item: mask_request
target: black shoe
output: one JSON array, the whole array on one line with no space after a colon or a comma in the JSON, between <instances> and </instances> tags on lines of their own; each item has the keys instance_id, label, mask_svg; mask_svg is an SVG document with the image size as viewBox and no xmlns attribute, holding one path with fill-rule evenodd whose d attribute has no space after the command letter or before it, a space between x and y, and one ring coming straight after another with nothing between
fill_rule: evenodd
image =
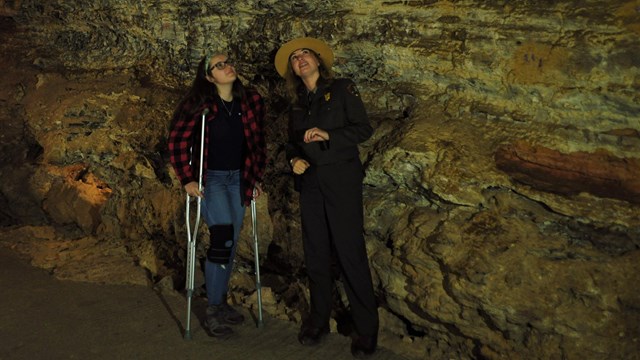
<instances>
[{"instance_id":1,"label":"black shoe","mask_svg":"<svg viewBox=\"0 0 640 360\"><path fill-rule=\"evenodd\" d=\"M219 339L227 339L233 335L233 331L230 327L226 326L224 321L222 321L221 316L221 312L222 306L211 305L206 308L206 318L205 325L208 331L208 334L213 337Z\"/></svg>"},{"instance_id":2,"label":"black shoe","mask_svg":"<svg viewBox=\"0 0 640 360\"><path fill-rule=\"evenodd\" d=\"M302 345L311 346L317 345L324 336L329 333L329 328L327 327L320 328L312 326L303 325L298 335L298 340Z\"/></svg>"},{"instance_id":3,"label":"black shoe","mask_svg":"<svg viewBox=\"0 0 640 360\"><path fill-rule=\"evenodd\" d=\"M208 335L212 337L217 339L224 340L230 338L234 334L233 330L229 327L225 325L219 323L216 319L210 318L205 321L205 325L208 331Z\"/></svg>"},{"instance_id":4,"label":"black shoe","mask_svg":"<svg viewBox=\"0 0 640 360\"><path fill-rule=\"evenodd\" d=\"M231 325L237 325L243 323L245 319L244 315L243 315L231 306L224 302L221 305L220 314L219 312L220 319L223 323Z\"/></svg>"},{"instance_id":5,"label":"black shoe","mask_svg":"<svg viewBox=\"0 0 640 360\"><path fill-rule=\"evenodd\" d=\"M213 318L217 320L220 324L232 325L236 325L241 324L244 320L244 316L239 312L225 302L221 303L223 304L217 305L209 305L206 310L207 318Z\"/></svg>"},{"instance_id":6,"label":"black shoe","mask_svg":"<svg viewBox=\"0 0 640 360\"><path fill-rule=\"evenodd\" d=\"M365 358L371 355L375 352L377 345L377 336L356 336L352 341L351 348L351 352L354 357L360 359Z\"/></svg>"}]
</instances>

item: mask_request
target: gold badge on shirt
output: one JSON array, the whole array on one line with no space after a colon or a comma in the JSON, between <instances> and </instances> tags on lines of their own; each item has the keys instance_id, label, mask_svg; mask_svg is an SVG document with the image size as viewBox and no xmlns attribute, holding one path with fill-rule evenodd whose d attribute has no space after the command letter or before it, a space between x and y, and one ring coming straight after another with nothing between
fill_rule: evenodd
<instances>
[{"instance_id":1,"label":"gold badge on shirt","mask_svg":"<svg viewBox=\"0 0 640 360\"><path fill-rule=\"evenodd\" d=\"M324 96L326 102L328 102L329 101L331 96L330 92L327 92Z\"/></svg>"}]
</instances>

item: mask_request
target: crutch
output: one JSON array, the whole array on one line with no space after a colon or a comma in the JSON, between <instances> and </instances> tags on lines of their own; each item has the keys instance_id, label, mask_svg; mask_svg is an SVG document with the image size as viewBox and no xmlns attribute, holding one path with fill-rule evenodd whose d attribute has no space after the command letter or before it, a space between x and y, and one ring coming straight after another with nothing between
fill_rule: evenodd
<instances>
[{"instance_id":1,"label":"crutch","mask_svg":"<svg viewBox=\"0 0 640 360\"><path fill-rule=\"evenodd\" d=\"M252 223L254 243L255 267L257 296L258 302L258 329L263 327L262 299L260 276L259 250L258 241L257 214L255 200L256 193L256 189L254 187L253 193L253 197L251 201L251 207Z\"/></svg>"},{"instance_id":2,"label":"crutch","mask_svg":"<svg viewBox=\"0 0 640 360\"><path fill-rule=\"evenodd\" d=\"M187 267L186 271L187 309L187 316L184 337L187 340L191 340L191 334L190 330L191 322L191 311L192 299L194 291L196 240L200 223L201 197L197 197L197 211L193 234L190 227L190 205L191 197L187 192L186 199L186 209L187 245ZM210 109L206 108L202 114L199 170L198 189L202 193L202 178L203 160L204 148L205 126L205 117L208 113Z\"/></svg>"}]
</instances>

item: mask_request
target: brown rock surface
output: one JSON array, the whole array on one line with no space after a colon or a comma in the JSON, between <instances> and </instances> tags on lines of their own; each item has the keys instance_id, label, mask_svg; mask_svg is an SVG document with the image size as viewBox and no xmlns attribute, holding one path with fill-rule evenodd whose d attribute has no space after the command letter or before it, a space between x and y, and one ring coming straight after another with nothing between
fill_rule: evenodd
<instances>
[{"instance_id":1,"label":"brown rock surface","mask_svg":"<svg viewBox=\"0 0 640 360\"><path fill-rule=\"evenodd\" d=\"M587 153L582 152L566 154L540 146L533 146L523 142L518 142L512 145L499 148L496 154L496 166L507 173L517 181L526 184L543 191L569 195L575 195L581 192L587 192L600 197L619 199L636 204L640 203L640 159L632 158L618 158L605 152Z\"/></svg>"}]
</instances>

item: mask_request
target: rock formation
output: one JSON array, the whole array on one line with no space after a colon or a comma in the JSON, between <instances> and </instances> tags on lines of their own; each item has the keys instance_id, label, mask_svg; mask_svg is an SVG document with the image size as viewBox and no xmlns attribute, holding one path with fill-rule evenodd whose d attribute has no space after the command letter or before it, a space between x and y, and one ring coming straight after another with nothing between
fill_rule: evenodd
<instances>
[{"instance_id":1,"label":"rock formation","mask_svg":"<svg viewBox=\"0 0 640 360\"><path fill-rule=\"evenodd\" d=\"M209 50L226 50L236 62L244 82L257 88L267 100L269 167L265 182L267 196L258 203L265 310L272 316L298 322L305 312L306 290L297 197L283 152L287 116L283 85L272 64L278 45L298 35L323 38L335 49L337 74L356 80L377 132L361 149L365 165L365 235L381 311L381 342L411 358L566 359L638 359L640 332L640 226L640 4L639 0L583 1L314 1L152 1L108 0L86 4L73 0L35 1L0 1L0 26L3 73L0 79L0 204L1 244L15 249L60 278L115 283L133 283L181 289L184 283L185 250L184 195L166 159L166 134L173 109L191 81L197 61ZM248 307L255 306L251 228L243 229L233 294ZM338 282L334 327L343 332L346 300Z\"/></svg>"}]
</instances>

